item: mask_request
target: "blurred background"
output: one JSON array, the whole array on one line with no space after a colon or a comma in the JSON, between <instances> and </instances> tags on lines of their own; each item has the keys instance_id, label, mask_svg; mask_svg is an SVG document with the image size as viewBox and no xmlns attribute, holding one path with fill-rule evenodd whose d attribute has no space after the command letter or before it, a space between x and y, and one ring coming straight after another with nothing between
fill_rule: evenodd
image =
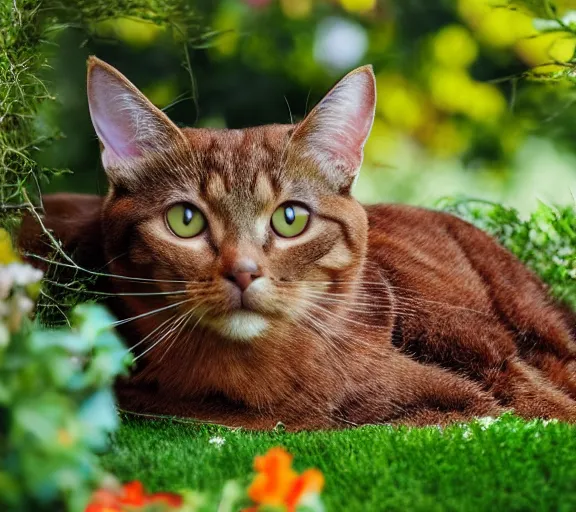
<instances>
[{"instance_id":1,"label":"blurred background","mask_svg":"<svg viewBox=\"0 0 576 512\"><path fill-rule=\"evenodd\" d=\"M41 165L72 170L42 185L45 191L106 192L106 181L100 168L98 143L89 119L85 90L86 57L93 54L116 66L179 125L235 128L300 120L343 74L360 65L372 62L377 76L378 100L376 121L365 151L365 162L355 194L363 202L398 201L431 206L440 198L466 196L504 203L525 212L533 210L539 200L551 204L573 204L576 191L576 93L571 62L575 48L576 1L528 1L516 3L488 0L188 0L198 36L193 44L184 45L176 19L170 27L121 16L94 23L91 37L70 25L54 31L45 46L51 66L45 73L58 102L47 102L37 121L39 132L58 125L60 132L57 142L38 154Z\"/></svg>"}]
</instances>

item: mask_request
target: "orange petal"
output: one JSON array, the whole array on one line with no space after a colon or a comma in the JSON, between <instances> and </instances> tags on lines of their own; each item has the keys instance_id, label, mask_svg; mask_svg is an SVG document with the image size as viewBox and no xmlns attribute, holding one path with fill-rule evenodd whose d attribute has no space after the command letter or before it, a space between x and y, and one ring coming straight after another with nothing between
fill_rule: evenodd
<instances>
[{"instance_id":1,"label":"orange petal","mask_svg":"<svg viewBox=\"0 0 576 512\"><path fill-rule=\"evenodd\" d=\"M86 507L85 512L121 512L121 509L119 505L105 505L93 503L91 503Z\"/></svg>"},{"instance_id":2,"label":"orange petal","mask_svg":"<svg viewBox=\"0 0 576 512\"><path fill-rule=\"evenodd\" d=\"M282 448L273 448L264 455L255 458L254 466L258 473L248 491L248 495L254 502L269 505L280 505L284 503L285 497L289 491L296 474L291 467L292 456Z\"/></svg>"},{"instance_id":3,"label":"orange petal","mask_svg":"<svg viewBox=\"0 0 576 512\"><path fill-rule=\"evenodd\" d=\"M309 469L303 472L301 476L306 481L305 489L305 493L311 492L320 493L324 487L325 481L323 473L317 469Z\"/></svg>"},{"instance_id":4,"label":"orange petal","mask_svg":"<svg viewBox=\"0 0 576 512\"><path fill-rule=\"evenodd\" d=\"M295 480L289 492L286 497L285 504L288 508L288 512L294 512L297 506L300 502L303 496L310 493L320 493L324 484L324 476L319 470L314 469L307 470Z\"/></svg>"},{"instance_id":5,"label":"orange petal","mask_svg":"<svg viewBox=\"0 0 576 512\"><path fill-rule=\"evenodd\" d=\"M143 484L138 481L134 481L124 485L122 488L122 494L119 499L119 502L124 505L139 506L143 506L145 503L145 498Z\"/></svg>"},{"instance_id":6,"label":"orange petal","mask_svg":"<svg viewBox=\"0 0 576 512\"><path fill-rule=\"evenodd\" d=\"M286 493L290 488L284 482L265 474L258 474L248 489L248 495L253 502L261 504L274 505L279 505L283 504Z\"/></svg>"},{"instance_id":7,"label":"orange petal","mask_svg":"<svg viewBox=\"0 0 576 512\"><path fill-rule=\"evenodd\" d=\"M114 493L109 490L103 489L95 491L92 495L91 501L87 507L85 512L100 512L98 511L106 512L120 510L120 506L118 500L118 496Z\"/></svg>"},{"instance_id":8,"label":"orange petal","mask_svg":"<svg viewBox=\"0 0 576 512\"><path fill-rule=\"evenodd\" d=\"M268 471L270 467L275 466L291 468L292 457L283 447L273 447L264 455L255 457L254 465L255 471L263 472Z\"/></svg>"}]
</instances>

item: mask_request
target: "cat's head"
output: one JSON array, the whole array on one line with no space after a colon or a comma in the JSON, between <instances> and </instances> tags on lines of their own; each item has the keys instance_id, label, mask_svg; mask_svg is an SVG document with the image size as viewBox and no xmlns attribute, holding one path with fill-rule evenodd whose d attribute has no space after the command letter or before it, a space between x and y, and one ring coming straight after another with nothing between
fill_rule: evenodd
<instances>
[{"instance_id":1,"label":"cat's head","mask_svg":"<svg viewBox=\"0 0 576 512\"><path fill-rule=\"evenodd\" d=\"M176 309L189 312L189 319L228 338L246 340L266 336L277 323L304 322L336 308L354 288L364 262L367 240L366 212L350 194L362 161L363 147L372 125L375 106L375 81L371 66L362 67L345 76L301 122L295 125L274 125L238 130L179 129L117 70L96 58L89 59L88 92L91 117L102 146L102 161L111 186L103 212L105 248L112 270L157 281L159 289L179 292L162 298L167 303L183 302Z\"/></svg>"}]
</instances>

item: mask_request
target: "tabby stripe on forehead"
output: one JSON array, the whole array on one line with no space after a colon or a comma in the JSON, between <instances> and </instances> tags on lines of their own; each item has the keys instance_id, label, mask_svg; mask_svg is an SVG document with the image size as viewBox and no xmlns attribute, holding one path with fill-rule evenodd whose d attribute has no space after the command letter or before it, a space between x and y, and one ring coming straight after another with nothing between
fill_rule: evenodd
<instances>
[{"instance_id":1,"label":"tabby stripe on forehead","mask_svg":"<svg viewBox=\"0 0 576 512\"><path fill-rule=\"evenodd\" d=\"M223 175L225 173L217 173L215 172L206 178L206 184L204 194L205 199L210 202L217 202L222 200L230 192L227 186L226 181Z\"/></svg>"},{"instance_id":2,"label":"tabby stripe on forehead","mask_svg":"<svg viewBox=\"0 0 576 512\"><path fill-rule=\"evenodd\" d=\"M263 145L264 149L269 156L270 164L266 169L266 172L273 190L275 196L277 197L282 191L282 175L284 162L278 160L279 156L285 152L279 153L278 152L277 148L274 148L267 139L263 139Z\"/></svg>"},{"instance_id":3,"label":"tabby stripe on forehead","mask_svg":"<svg viewBox=\"0 0 576 512\"><path fill-rule=\"evenodd\" d=\"M250 189L252 193L255 193L258 182L262 179L263 179L261 174L256 172L252 174L250 185Z\"/></svg>"},{"instance_id":4,"label":"tabby stripe on forehead","mask_svg":"<svg viewBox=\"0 0 576 512\"><path fill-rule=\"evenodd\" d=\"M282 190L282 188L281 177L275 173L270 172L268 176L272 189L276 198L277 197L279 196Z\"/></svg>"}]
</instances>

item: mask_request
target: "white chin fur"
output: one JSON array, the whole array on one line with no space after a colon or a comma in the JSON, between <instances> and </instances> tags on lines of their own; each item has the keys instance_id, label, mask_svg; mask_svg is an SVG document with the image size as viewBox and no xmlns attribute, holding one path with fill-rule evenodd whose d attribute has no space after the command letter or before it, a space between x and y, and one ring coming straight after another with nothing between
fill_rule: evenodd
<instances>
[{"instance_id":1,"label":"white chin fur","mask_svg":"<svg viewBox=\"0 0 576 512\"><path fill-rule=\"evenodd\" d=\"M263 333L268 326L268 322L264 317L257 313L249 311L238 311L217 320L211 323L213 328L218 331L221 335L231 339L246 341L256 337Z\"/></svg>"}]
</instances>

